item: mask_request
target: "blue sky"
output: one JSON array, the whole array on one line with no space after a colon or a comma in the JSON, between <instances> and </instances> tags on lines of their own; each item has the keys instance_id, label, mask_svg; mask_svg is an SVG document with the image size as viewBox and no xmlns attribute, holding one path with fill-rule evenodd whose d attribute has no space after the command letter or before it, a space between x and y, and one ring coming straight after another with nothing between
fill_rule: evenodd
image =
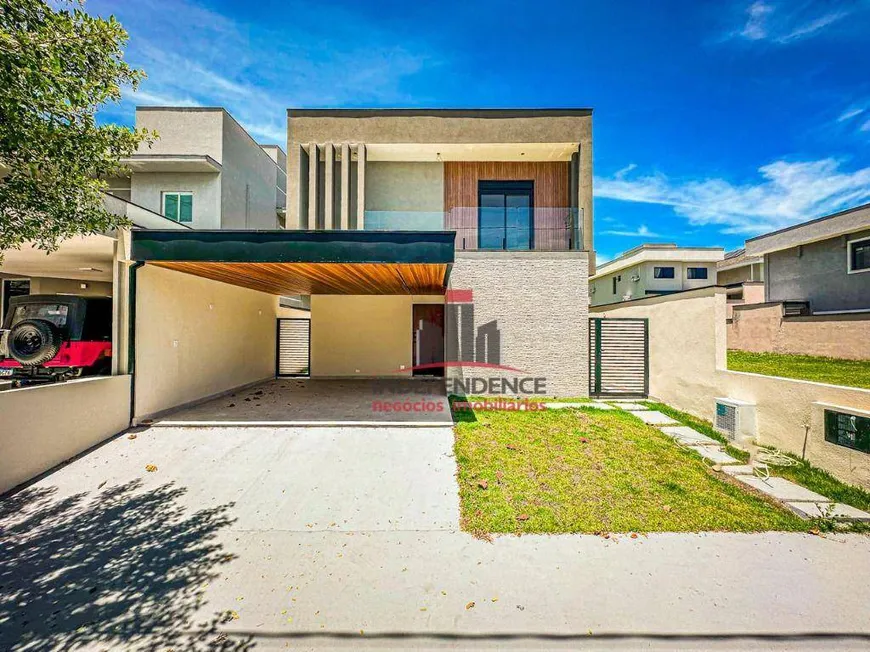
<instances>
[{"instance_id":1,"label":"blue sky","mask_svg":"<svg viewBox=\"0 0 870 652\"><path fill-rule=\"evenodd\" d=\"M259 141L284 143L285 109L291 107L425 106L430 107L593 107L596 247L605 259L642 242L669 242L736 248L748 237L870 200L870 49L865 44L870 25L870 0L629 1L437 2L324 2L200 0L88 0L90 13L115 14L131 34L126 58L149 74L138 93L103 111L102 119L131 124L135 104L224 105Z\"/></svg>"}]
</instances>

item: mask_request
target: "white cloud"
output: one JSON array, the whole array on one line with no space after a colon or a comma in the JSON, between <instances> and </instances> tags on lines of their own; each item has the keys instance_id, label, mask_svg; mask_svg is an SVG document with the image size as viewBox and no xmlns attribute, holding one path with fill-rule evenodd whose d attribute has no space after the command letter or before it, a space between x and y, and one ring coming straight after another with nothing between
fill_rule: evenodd
<instances>
[{"instance_id":1,"label":"white cloud","mask_svg":"<svg viewBox=\"0 0 870 652\"><path fill-rule=\"evenodd\" d=\"M865 109L863 108L850 108L842 113L837 119L837 122L843 122L847 121L864 113Z\"/></svg>"},{"instance_id":2,"label":"white cloud","mask_svg":"<svg viewBox=\"0 0 870 652\"><path fill-rule=\"evenodd\" d=\"M860 126L859 130L863 132L867 132L870 131L870 120L867 120Z\"/></svg>"},{"instance_id":3,"label":"white cloud","mask_svg":"<svg viewBox=\"0 0 870 652\"><path fill-rule=\"evenodd\" d=\"M638 167L635 163L629 163L628 165L621 169L616 172L614 176L619 179L623 178L626 175Z\"/></svg>"},{"instance_id":4,"label":"white cloud","mask_svg":"<svg viewBox=\"0 0 870 652\"><path fill-rule=\"evenodd\" d=\"M595 196L625 201L669 206L692 225L720 225L723 233L753 235L771 231L852 206L870 201L870 166L850 172L841 171L838 161L829 158L815 161L798 162L776 161L758 169L761 178L753 182L736 184L721 178L709 178L697 180L673 180L659 173L633 178L595 178Z\"/></svg>"},{"instance_id":5,"label":"white cloud","mask_svg":"<svg viewBox=\"0 0 870 652\"><path fill-rule=\"evenodd\" d=\"M742 39L752 41L768 41L779 44L786 44L812 36L849 15L850 9L839 8L833 11L827 11L810 2L790 7L783 3L779 5L763 0L756 0L745 9L745 21L742 26L727 33L723 40Z\"/></svg>"},{"instance_id":6,"label":"white cloud","mask_svg":"<svg viewBox=\"0 0 870 652\"><path fill-rule=\"evenodd\" d=\"M740 33L741 36L750 40L760 40L767 37L767 27L766 29L767 16L774 12L774 7L761 1L753 3L747 10L748 18L746 23Z\"/></svg>"},{"instance_id":7,"label":"white cloud","mask_svg":"<svg viewBox=\"0 0 870 652\"><path fill-rule=\"evenodd\" d=\"M646 225L640 225L639 228L633 231L627 230L606 230L601 233L608 235L631 237L639 237L658 238L662 237L661 235L650 231Z\"/></svg>"}]
</instances>

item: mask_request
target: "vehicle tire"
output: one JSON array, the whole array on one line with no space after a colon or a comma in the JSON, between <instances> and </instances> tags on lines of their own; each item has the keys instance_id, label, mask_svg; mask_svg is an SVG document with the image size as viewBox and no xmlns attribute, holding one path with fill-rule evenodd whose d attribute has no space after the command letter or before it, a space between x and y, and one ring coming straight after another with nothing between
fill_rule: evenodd
<instances>
[{"instance_id":1,"label":"vehicle tire","mask_svg":"<svg viewBox=\"0 0 870 652\"><path fill-rule=\"evenodd\" d=\"M25 320L13 326L8 335L8 347L10 356L25 366L36 366L51 360L58 353L62 339L60 333L55 325L48 321L39 319Z\"/></svg>"}]
</instances>

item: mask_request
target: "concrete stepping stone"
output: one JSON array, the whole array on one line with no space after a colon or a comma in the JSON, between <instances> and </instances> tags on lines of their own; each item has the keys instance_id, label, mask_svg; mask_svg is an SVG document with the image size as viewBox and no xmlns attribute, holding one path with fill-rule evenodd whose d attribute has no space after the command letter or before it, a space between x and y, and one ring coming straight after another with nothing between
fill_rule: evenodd
<instances>
[{"instance_id":1,"label":"concrete stepping stone","mask_svg":"<svg viewBox=\"0 0 870 652\"><path fill-rule=\"evenodd\" d=\"M727 474L733 476L744 475L755 475L755 468L751 465L730 465L728 466L723 466L722 470Z\"/></svg>"},{"instance_id":2,"label":"concrete stepping stone","mask_svg":"<svg viewBox=\"0 0 870 652\"><path fill-rule=\"evenodd\" d=\"M616 409L607 404L598 402L549 402L551 403L543 403L547 409L587 408L605 410L611 410Z\"/></svg>"},{"instance_id":3,"label":"concrete stepping stone","mask_svg":"<svg viewBox=\"0 0 870 652\"><path fill-rule=\"evenodd\" d=\"M625 410L634 412L635 411L648 411L649 407L638 403L628 402L622 402L618 403L615 403L616 407Z\"/></svg>"},{"instance_id":4,"label":"concrete stepping stone","mask_svg":"<svg viewBox=\"0 0 870 652\"><path fill-rule=\"evenodd\" d=\"M635 411L637 412L630 412L645 423L651 425L677 425L677 422L672 418L658 411Z\"/></svg>"},{"instance_id":5,"label":"concrete stepping stone","mask_svg":"<svg viewBox=\"0 0 870 652\"><path fill-rule=\"evenodd\" d=\"M721 446L722 443L687 426L665 426L661 428L664 433L672 437L678 442L685 445L714 446Z\"/></svg>"},{"instance_id":6,"label":"concrete stepping stone","mask_svg":"<svg viewBox=\"0 0 870 652\"><path fill-rule=\"evenodd\" d=\"M838 520L870 522L870 514L851 506L839 503L799 502L791 501L787 501L785 505L800 517L805 519L822 518L832 518Z\"/></svg>"},{"instance_id":7,"label":"concrete stepping stone","mask_svg":"<svg viewBox=\"0 0 870 652\"><path fill-rule=\"evenodd\" d=\"M808 502L831 503L828 498L794 483L779 477L771 477L765 480L753 475L737 475L735 479L784 503L793 502Z\"/></svg>"},{"instance_id":8,"label":"concrete stepping stone","mask_svg":"<svg viewBox=\"0 0 870 652\"><path fill-rule=\"evenodd\" d=\"M707 446L689 446L690 449L698 453L704 458L717 464L727 465L730 464L739 464L739 460L736 459L729 455L724 450Z\"/></svg>"}]
</instances>

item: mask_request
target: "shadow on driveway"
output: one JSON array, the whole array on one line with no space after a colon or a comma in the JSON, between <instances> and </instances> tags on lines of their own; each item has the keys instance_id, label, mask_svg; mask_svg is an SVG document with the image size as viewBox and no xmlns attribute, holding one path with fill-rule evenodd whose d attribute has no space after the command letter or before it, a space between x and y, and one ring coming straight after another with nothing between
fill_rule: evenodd
<instances>
[{"instance_id":1,"label":"shadow on driveway","mask_svg":"<svg viewBox=\"0 0 870 652\"><path fill-rule=\"evenodd\" d=\"M219 613L208 623L192 621L208 583L218 576L219 567L233 559L216 540L217 531L230 525L229 505L187 513L177 502L185 490L171 483L143 492L139 480L89 493L59 498L55 488L30 487L10 496L0 503L0 649L21 650L67 649L74 646L97 644L136 650L165 650L173 647L186 650L246 650L254 645L249 641L230 640L218 632L218 625L233 616Z\"/></svg>"}]
</instances>

